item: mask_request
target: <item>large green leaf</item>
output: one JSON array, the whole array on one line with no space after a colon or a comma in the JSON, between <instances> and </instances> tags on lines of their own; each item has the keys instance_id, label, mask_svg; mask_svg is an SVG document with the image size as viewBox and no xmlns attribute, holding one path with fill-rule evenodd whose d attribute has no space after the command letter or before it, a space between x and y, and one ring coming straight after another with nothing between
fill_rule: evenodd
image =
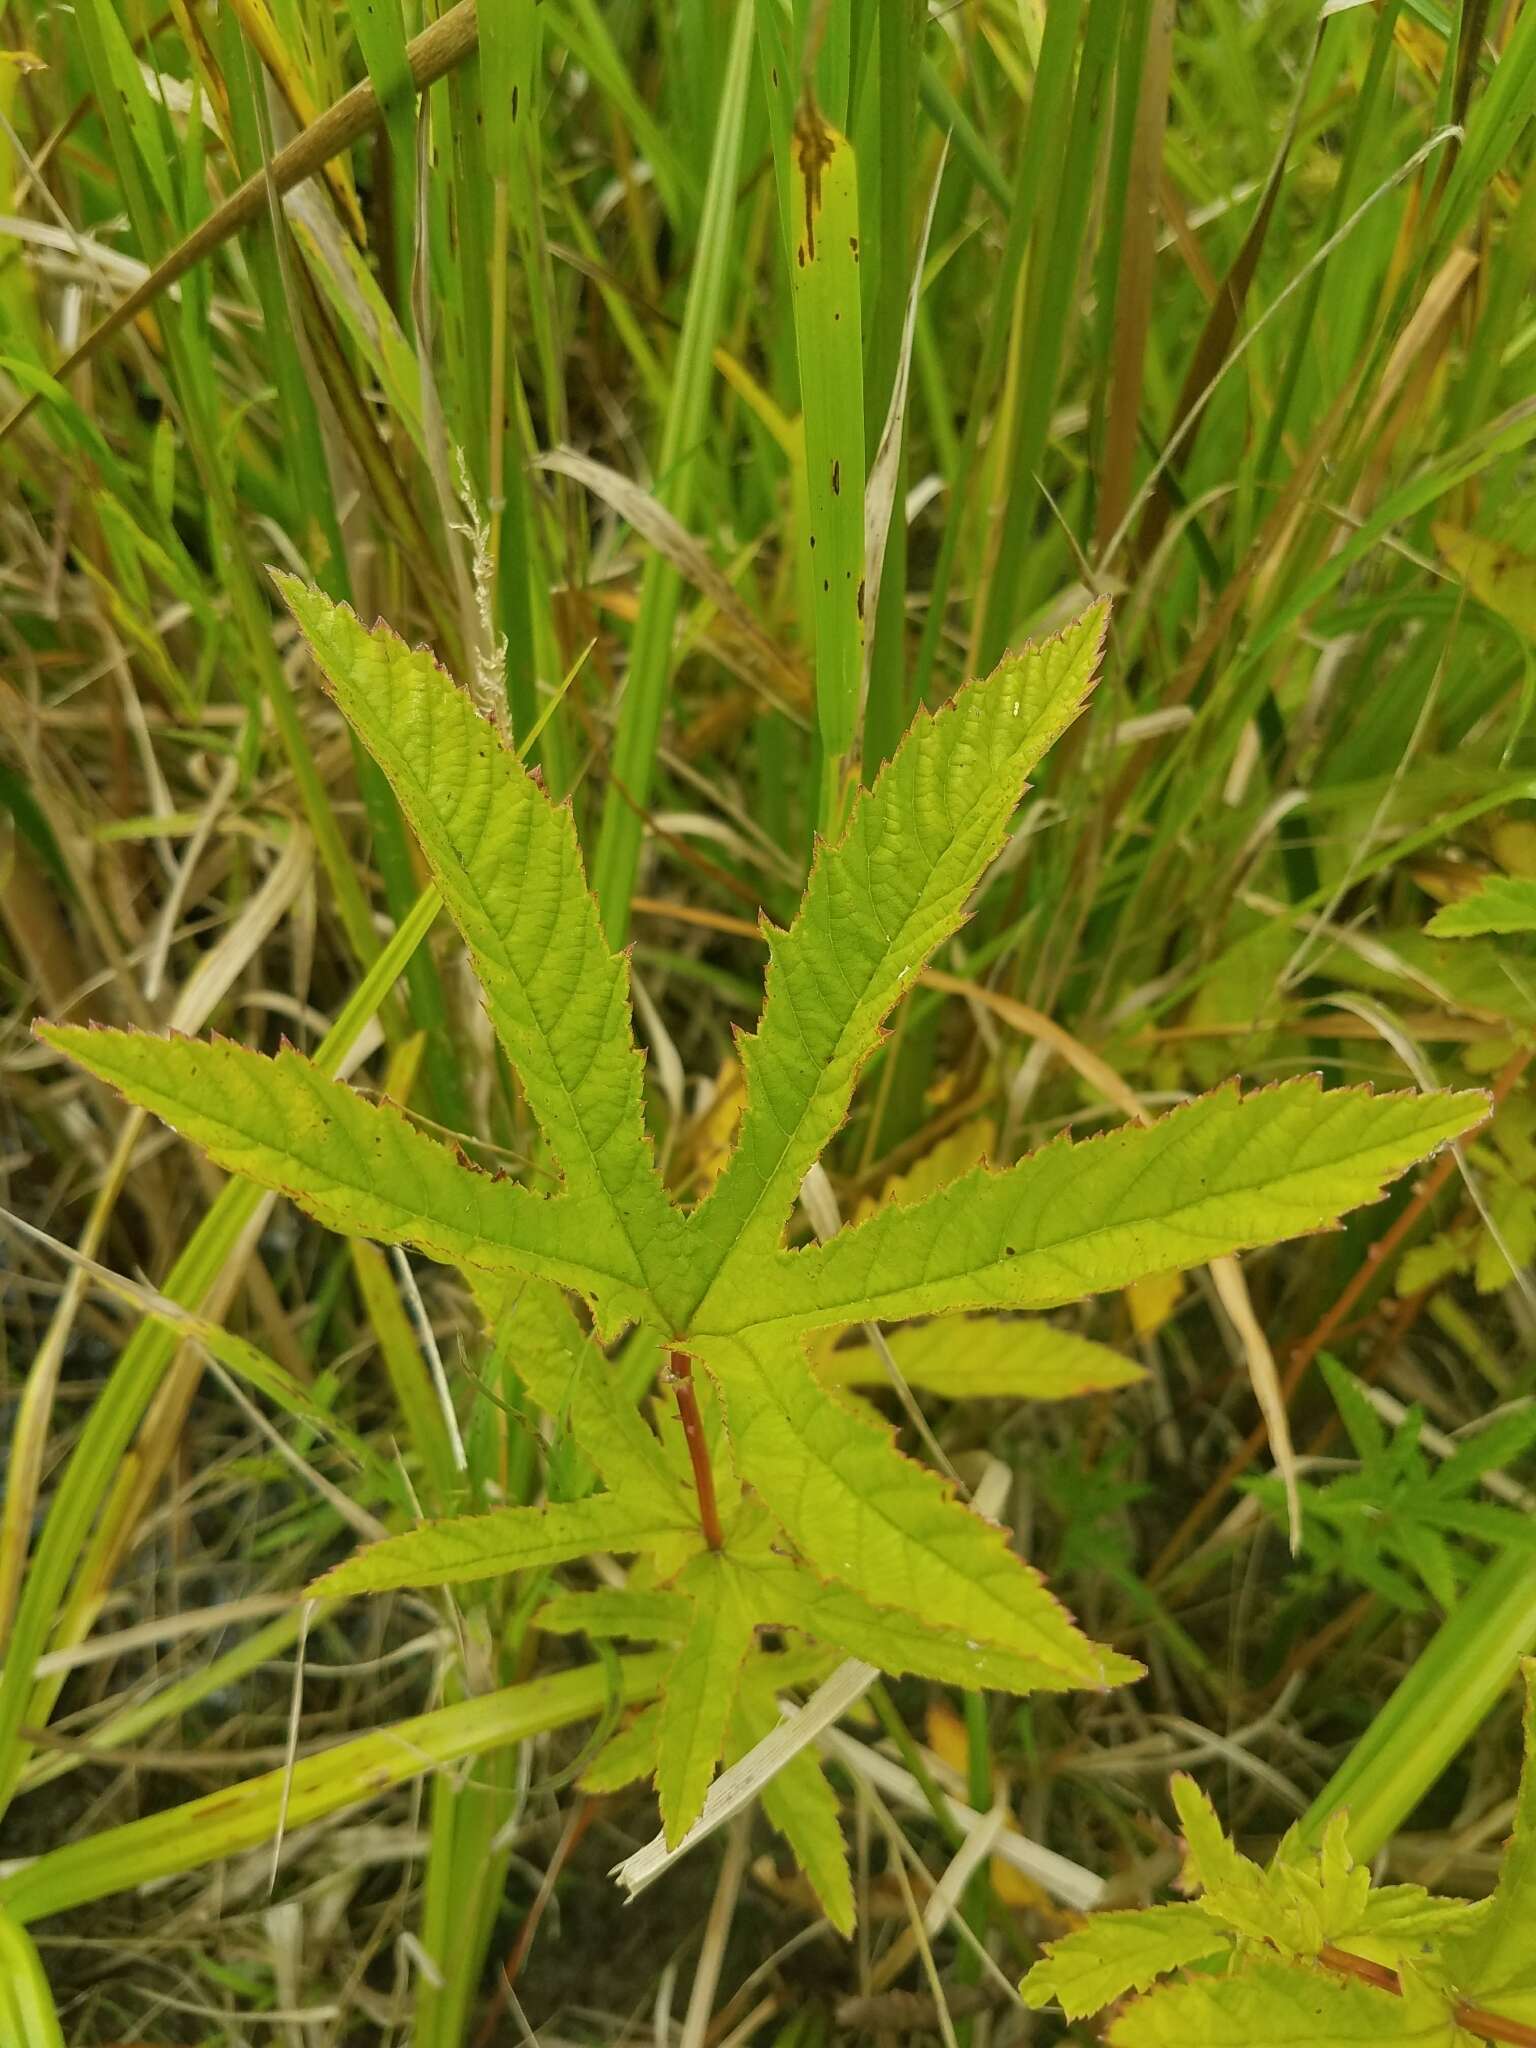
<instances>
[{"instance_id":1,"label":"large green leaf","mask_svg":"<svg viewBox=\"0 0 1536 2048\"><path fill-rule=\"evenodd\" d=\"M544 1507L510 1507L428 1523L368 1545L317 1579L310 1588L311 1597L322 1598L400 1588L463 1584L533 1567L546 1567L601 1551L631 1552L672 1531L668 1525L608 1493Z\"/></svg>"},{"instance_id":2,"label":"large green leaf","mask_svg":"<svg viewBox=\"0 0 1536 2048\"><path fill-rule=\"evenodd\" d=\"M663 1686L657 1761L657 1788L667 1843L673 1847L697 1817L725 1743L741 1665L753 1642L754 1622L731 1559L710 1552L695 1559L678 1582L694 1602L691 1623Z\"/></svg>"},{"instance_id":3,"label":"large green leaf","mask_svg":"<svg viewBox=\"0 0 1536 2048\"><path fill-rule=\"evenodd\" d=\"M44 1040L200 1145L218 1164L283 1193L328 1227L351 1235L412 1244L442 1261L463 1266L539 1273L585 1294L608 1324L642 1313L648 1302L628 1242L613 1228L605 1207L580 1194L544 1198L472 1167L414 1127L392 1104L374 1105L289 1048L270 1059L234 1044L74 1026L39 1026Z\"/></svg>"},{"instance_id":4,"label":"large green leaf","mask_svg":"<svg viewBox=\"0 0 1536 2048\"><path fill-rule=\"evenodd\" d=\"M1005 1171L978 1168L921 1203L889 1207L820 1246L789 1253L737 1255L700 1307L696 1331L727 1336L753 1329L803 1330L860 1320L899 1319L967 1308L1048 1308L1134 1280L1325 1227L1347 1210L1377 1198L1387 1180L1484 1119L1488 1098L1480 1092L1378 1095L1360 1087L1323 1092L1310 1075L1243 1096L1234 1085L1199 1098L1146 1127L1128 1127L1088 1141L1057 1140Z\"/></svg>"},{"instance_id":5,"label":"large green leaf","mask_svg":"<svg viewBox=\"0 0 1536 2048\"><path fill-rule=\"evenodd\" d=\"M609 951L586 880L569 806L556 806L426 649L410 649L384 625L365 630L351 612L287 576L276 579L341 709L386 774L418 838L450 913L470 948L491 1017L572 1192L587 1199L659 1289L673 1275L681 1220L665 1195L643 1126L641 1058L632 1036L627 961Z\"/></svg>"},{"instance_id":6,"label":"large green leaf","mask_svg":"<svg viewBox=\"0 0 1536 2048\"><path fill-rule=\"evenodd\" d=\"M820 1578L813 1570L772 1555L750 1561L742 1570L743 1583L761 1623L792 1627L891 1673L912 1673L966 1689L985 1688L1022 1694L1062 1688L1063 1677L1055 1665L1005 1650L890 1605L878 1605L846 1584Z\"/></svg>"},{"instance_id":7,"label":"large green leaf","mask_svg":"<svg viewBox=\"0 0 1536 2048\"><path fill-rule=\"evenodd\" d=\"M814 1378L796 1340L749 1333L704 1347L702 1354L723 1388L737 1467L815 1570L854 1589L875 1605L938 1618L959 1636L1011 1652L1038 1667L1033 1683L1045 1689L1109 1685L1138 1677L1141 1667L1087 1641L1034 1572L1008 1548L1002 1531L959 1505L939 1476L899 1454L885 1425L849 1409Z\"/></svg>"},{"instance_id":8,"label":"large green leaf","mask_svg":"<svg viewBox=\"0 0 1536 2048\"><path fill-rule=\"evenodd\" d=\"M870 791L857 799L841 841L820 850L798 914L787 933L768 929L769 954L761 1028L740 1047L747 1099L737 1146L713 1192L689 1220L700 1286L736 1247L766 1249L776 1244L806 1172L843 1121L860 1068L877 1042L880 1023L932 951L958 926L975 883L1000 847L1030 770L1080 709L1093 680L1107 615L1099 605L1059 636L1007 659L988 679L968 685L935 717L923 712Z\"/></svg>"}]
</instances>

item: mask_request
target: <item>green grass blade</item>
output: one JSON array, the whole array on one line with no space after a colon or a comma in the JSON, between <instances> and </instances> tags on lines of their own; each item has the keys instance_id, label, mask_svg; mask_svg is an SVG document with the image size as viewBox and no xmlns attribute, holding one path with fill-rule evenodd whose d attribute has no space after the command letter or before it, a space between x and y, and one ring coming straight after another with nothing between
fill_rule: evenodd
<instances>
[{"instance_id":1,"label":"green grass blade","mask_svg":"<svg viewBox=\"0 0 1536 2048\"><path fill-rule=\"evenodd\" d=\"M46 1853L0 1882L0 1903L22 1924L226 1858L271 1840L280 1825L292 1832L438 1767L486 1754L601 1713L615 1679L623 1702L646 1699L656 1691L671 1660L666 1652L626 1657L612 1667L591 1664L463 1701L334 1746L298 1761L290 1772L280 1769Z\"/></svg>"},{"instance_id":2,"label":"green grass blade","mask_svg":"<svg viewBox=\"0 0 1536 2048\"><path fill-rule=\"evenodd\" d=\"M9 2048L65 2048L64 2034L35 1946L8 1910L0 1906L0 2033Z\"/></svg>"},{"instance_id":3,"label":"green grass blade","mask_svg":"<svg viewBox=\"0 0 1536 2048\"><path fill-rule=\"evenodd\" d=\"M1489 1565L1461 1599L1301 1821L1303 1838L1317 1844L1330 1818L1341 1810L1348 1814L1348 1843L1357 1859L1367 1862L1378 1854L1508 1691L1524 1658L1536 1648L1536 1571L1526 1550L1515 1548Z\"/></svg>"},{"instance_id":4,"label":"green grass blade","mask_svg":"<svg viewBox=\"0 0 1536 2048\"><path fill-rule=\"evenodd\" d=\"M733 259L732 231L750 78L752 0L737 0L697 248L673 376L672 394L656 465L659 498L684 527L692 525L713 378L712 357L721 329L726 285ZM660 729L666 703L681 582L678 571L658 554L647 559L624 696L614 739L610 779L592 871L593 886L610 944L625 942Z\"/></svg>"},{"instance_id":5,"label":"green grass blade","mask_svg":"<svg viewBox=\"0 0 1536 2048\"><path fill-rule=\"evenodd\" d=\"M812 593L817 711L823 766L818 816L823 835L836 832L853 763L865 630L864 520L865 444L858 181L852 143L807 103L797 113L791 151L790 214L793 238L790 267L804 429L809 525L800 542L802 573Z\"/></svg>"}]
</instances>

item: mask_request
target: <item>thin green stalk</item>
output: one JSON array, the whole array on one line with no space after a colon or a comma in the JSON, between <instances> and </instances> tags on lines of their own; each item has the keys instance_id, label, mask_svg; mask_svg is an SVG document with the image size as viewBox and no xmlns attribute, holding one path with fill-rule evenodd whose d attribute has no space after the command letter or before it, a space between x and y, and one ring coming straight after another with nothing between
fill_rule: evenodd
<instances>
[{"instance_id":1,"label":"thin green stalk","mask_svg":"<svg viewBox=\"0 0 1536 2048\"><path fill-rule=\"evenodd\" d=\"M1026 127L1007 207L1007 232L1001 256L991 276L991 312L965 415L965 429L960 451L949 472L952 487L915 668L914 695L920 703L930 697L940 640L946 626L948 602L962 535L974 516L974 493L983 436L998 401L997 385L1013 336L1020 279L1041 203L1045 173L1068 102L1072 63L1083 0L1059 0L1047 13Z\"/></svg>"},{"instance_id":2,"label":"thin green stalk","mask_svg":"<svg viewBox=\"0 0 1536 2048\"><path fill-rule=\"evenodd\" d=\"M712 354L721 324L732 251L731 235L750 76L752 0L737 1L698 243L674 372L673 392L657 463L657 494L683 526L691 525L712 384ZM672 565L654 553L647 558L625 689L611 757L611 775L592 872L592 882L610 944L621 945L628 936L630 909L668 684L681 578Z\"/></svg>"},{"instance_id":3,"label":"thin green stalk","mask_svg":"<svg viewBox=\"0 0 1536 2048\"><path fill-rule=\"evenodd\" d=\"M673 1658L664 1651L583 1666L502 1689L411 1718L300 1759L296 1764L47 1852L0 1883L0 1903L22 1924L254 1849L271 1840L280 1827L290 1833L438 1767L507 1747L600 1713L609 1702L615 1669L621 1700L632 1703L655 1692Z\"/></svg>"},{"instance_id":4,"label":"thin green stalk","mask_svg":"<svg viewBox=\"0 0 1536 2048\"><path fill-rule=\"evenodd\" d=\"M1039 479L1070 322L1065 309L1074 306L1104 121L1103 105L1121 36L1126 0L1089 0L1069 126L1058 162L1052 164L1053 188L1048 233L1036 243L1031 255L1020 363L1020 404L1011 446L1006 451L1006 494L996 555L983 586L985 605L973 663L980 673L996 664L1020 618L1026 553L1041 501Z\"/></svg>"},{"instance_id":5,"label":"thin green stalk","mask_svg":"<svg viewBox=\"0 0 1536 2048\"><path fill-rule=\"evenodd\" d=\"M804 575L811 590L817 714L822 761L818 821L824 837L835 835L852 772L865 631L864 488L866 475L857 168L852 143L806 102L796 115L789 172L793 245L790 268L804 430L808 523L799 540Z\"/></svg>"},{"instance_id":6,"label":"thin green stalk","mask_svg":"<svg viewBox=\"0 0 1536 2048\"><path fill-rule=\"evenodd\" d=\"M63 2033L52 1996L34 1945L10 1913L0 1906L0 2037L8 2048L65 2048Z\"/></svg>"}]
</instances>

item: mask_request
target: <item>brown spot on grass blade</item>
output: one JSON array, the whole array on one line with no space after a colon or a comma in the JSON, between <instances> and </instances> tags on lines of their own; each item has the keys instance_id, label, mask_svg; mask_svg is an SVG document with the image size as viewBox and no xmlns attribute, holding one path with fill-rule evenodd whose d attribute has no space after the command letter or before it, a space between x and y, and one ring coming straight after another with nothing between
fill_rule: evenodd
<instances>
[{"instance_id":1,"label":"brown spot on grass blade","mask_svg":"<svg viewBox=\"0 0 1536 2048\"><path fill-rule=\"evenodd\" d=\"M842 139L824 122L813 101L806 97L796 113L794 139L797 165L803 185L804 251L802 262L816 262L816 220L822 208L822 174ZM857 240L850 235L850 246L857 261Z\"/></svg>"}]
</instances>

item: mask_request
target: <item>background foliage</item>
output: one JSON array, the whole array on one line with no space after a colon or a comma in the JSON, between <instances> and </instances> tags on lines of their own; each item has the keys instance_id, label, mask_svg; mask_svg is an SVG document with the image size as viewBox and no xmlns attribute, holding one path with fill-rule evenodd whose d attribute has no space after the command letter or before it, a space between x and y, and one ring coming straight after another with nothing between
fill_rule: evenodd
<instances>
[{"instance_id":1,"label":"background foliage","mask_svg":"<svg viewBox=\"0 0 1536 2048\"><path fill-rule=\"evenodd\" d=\"M1254 1323L1201 1280L1102 1299L1060 1325L1147 1368L1113 1398L1022 1405L913 1377L944 1454L1003 1462L1010 1521L1089 1630L1151 1667L1140 1689L1061 1704L896 1688L878 1740L1142 1903L1174 1876L1168 1768L1195 1768L1235 1834L1264 1853L1295 1816L1348 1799L1357 1848L1443 1890L1487 1890L1520 1755L1514 1662L1536 1636L1528 1519L1536 1120L1525 1070L1536 995L1528 922L1432 912L1534 878L1531 120L1536 12L1524 5L1186 6L1160 0L796 6L510 0L428 38L443 73L418 100L406 52L417 5L12 3L0 34L0 387L29 412L3 440L4 1206L56 1242L5 1232L7 1462L0 1550L0 1774L14 1887L72 2041L519 2039L490 1951L534 2024L614 2040L670 2006L689 2045L743 2028L1022 2028L1017 2004L952 1924L929 1942L910 1917L954 1843L927 1809L862 1830L863 1945L820 1934L766 1834L708 1845L623 1918L602 1872L652 1825L645 1797L583 1795L571 1771L611 1696L601 1665L530 1621L551 1586L519 1583L474 1626L430 1596L299 1613L291 1595L402 1502L451 1498L457 1456L434 1376L440 1359L469 1468L516 1500L562 1490L570 1445L526 1417L453 1287L231 1187L30 1039L33 1014L296 1042L515 1168L529 1133L452 944L430 932L398 814L326 701L261 572L276 561L437 647L570 798L611 939L631 941L657 1149L681 1198L709 1186L741 1098L731 1034L761 1003L757 908L785 917L851 773L884 759L911 713L1102 591L1116 600L1104 678L1087 719L1049 761L975 919L903 1005L830 1163L838 1208L1174 1101L1227 1075L1491 1084L1493 1125L1340 1233L1246 1262ZM964 1907L1010 1984L1061 1922L1061 1899L982 1860ZM1304 1484L1303 1551L1292 1561L1249 1380L1266 1335L1288 1394ZM243 226L54 382L75 345L254 175ZM363 80L383 112L282 200L261 167ZM836 236L810 280L794 257L810 180ZM536 1674L556 1689L496 1721L478 1695ZM144 1318L152 1285L201 1319Z\"/></svg>"}]
</instances>

